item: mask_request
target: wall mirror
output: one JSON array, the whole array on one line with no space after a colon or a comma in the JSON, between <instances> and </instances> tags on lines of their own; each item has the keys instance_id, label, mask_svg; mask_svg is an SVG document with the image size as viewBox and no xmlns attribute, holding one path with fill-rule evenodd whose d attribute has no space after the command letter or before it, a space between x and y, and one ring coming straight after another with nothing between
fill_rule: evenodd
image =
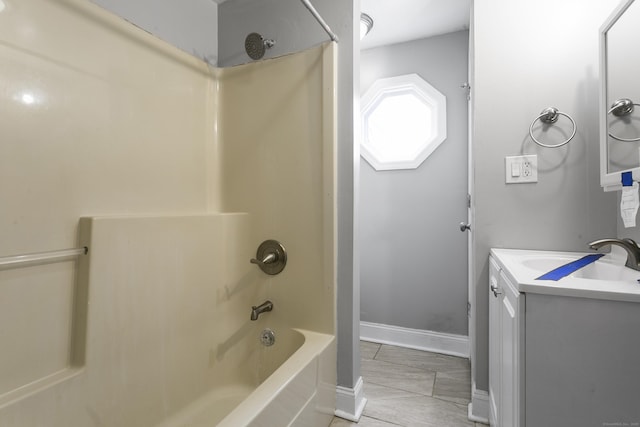
<instances>
[{"instance_id":1,"label":"wall mirror","mask_svg":"<svg viewBox=\"0 0 640 427\"><path fill-rule=\"evenodd\" d=\"M622 172L631 172L635 181L640 181L640 55L637 50L640 43L640 0L624 0L603 25L600 36L600 69L601 75L600 128L601 183L605 190L621 189Z\"/></svg>"}]
</instances>

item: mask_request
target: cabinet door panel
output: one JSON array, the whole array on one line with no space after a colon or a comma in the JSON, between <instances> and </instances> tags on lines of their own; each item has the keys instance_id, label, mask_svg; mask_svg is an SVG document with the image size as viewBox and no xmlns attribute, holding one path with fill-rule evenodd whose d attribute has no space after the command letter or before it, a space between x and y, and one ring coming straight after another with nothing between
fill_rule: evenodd
<instances>
[{"instance_id":1,"label":"cabinet door panel","mask_svg":"<svg viewBox=\"0 0 640 427\"><path fill-rule=\"evenodd\" d=\"M490 260L489 302L489 379L490 421L492 426L500 426L499 414L500 402L500 389L501 351L500 347L502 334L500 324L501 294L494 294L493 289L499 289L499 270L491 258Z\"/></svg>"},{"instance_id":2,"label":"cabinet door panel","mask_svg":"<svg viewBox=\"0 0 640 427\"><path fill-rule=\"evenodd\" d=\"M500 412L501 426L516 426L515 412L516 375L517 339L516 314L509 298L505 297L502 300L501 320L502 334L502 352L501 356L502 372L500 386Z\"/></svg>"},{"instance_id":3,"label":"cabinet door panel","mask_svg":"<svg viewBox=\"0 0 640 427\"><path fill-rule=\"evenodd\" d=\"M500 315L501 331L501 367L500 414L501 426L508 427L517 427L524 424L521 416L522 412L522 383L524 328L523 330L524 301L525 295L519 293L516 288L502 272L500 278L500 287L503 293Z\"/></svg>"}]
</instances>

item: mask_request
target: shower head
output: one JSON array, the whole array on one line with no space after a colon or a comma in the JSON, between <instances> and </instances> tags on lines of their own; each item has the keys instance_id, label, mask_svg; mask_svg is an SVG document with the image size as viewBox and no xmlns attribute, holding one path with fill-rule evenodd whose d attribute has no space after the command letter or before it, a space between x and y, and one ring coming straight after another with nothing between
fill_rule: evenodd
<instances>
[{"instance_id":1,"label":"shower head","mask_svg":"<svg viewBox=\"0 0 640 427\"><path fill-rule=\"evenodd\" d=\"M246 52L251 59L256 60L261 59L264 55L267 49L271 48L275 45L275 41L270 39L265 39L259 34L254 32L248 35L245 40L245 48Z\"/></svg>"}]
</instances>

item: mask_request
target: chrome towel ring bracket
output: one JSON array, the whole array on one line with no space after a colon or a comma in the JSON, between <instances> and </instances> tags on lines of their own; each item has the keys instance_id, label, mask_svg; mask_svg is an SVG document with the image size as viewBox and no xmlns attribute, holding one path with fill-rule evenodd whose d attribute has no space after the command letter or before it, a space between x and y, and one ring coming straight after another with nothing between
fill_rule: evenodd
<instances>
[{"instance_id":1,"label":"chrome towel ring bracket","mask_svg":"<svg viewBox=\"0 0 640 427\"><path fill-rule=\"evenodd\" d=\"M280 273L285 268L287 260L287 254L283 245L279 242L275 240L267 240L262 242L258 248L256 254L256 258L252 258L250 262L259 266L263 272L269 275L275 275Z\"/></svg>"},{"instance_id":2,"label":"chrome towel ring bracket","mask_svg":"<svg viewBox=\"0 0 640 427\"><path fill-rule=\"evenodd\" d=\"M612 114L617 117L621 118L629 116L633 113L635 106L640 106L639 104L635 103L631 100L626 98L622 98L615 101L612 105L610 109L606 114ZM634 138L624 138L616 136L609 132L608 131L608 135L612 138L619 141L628 142L633 142L640 141L640 137Z\"/></svg>"},{"instance_id":3,"label":"chrome towel ring bracket","mask_svg":"<svg viewBox=\"0 0 640 427\"><path fill-rule=\"evenodd\" d=\"M529 130L529 135L534 142L540 146L547 148L557 148L565 145L573 139L577 131L577 127L575 121L568 114L561 112L555 107L548 107L543 110L540 115L535 118L531 124ZM539 120L544 124L552 125L556 123L561 115L567 117L572 124L572 132L569 138L558 144L544 144L534 137L533 132L533 128L537 120Z\"/></svg>"}]
</instances>

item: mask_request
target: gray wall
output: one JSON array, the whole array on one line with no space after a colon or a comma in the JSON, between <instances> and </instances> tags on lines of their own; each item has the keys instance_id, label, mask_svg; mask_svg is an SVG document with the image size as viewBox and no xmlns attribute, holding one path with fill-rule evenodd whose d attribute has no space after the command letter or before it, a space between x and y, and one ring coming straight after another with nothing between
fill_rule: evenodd
<instances>
[{"instance_id":1,"label":"gray wall","mask_svg":"<svg viewBox=\"0 0 640 427\"><path fill-rule=\"evenodd\" d=\"M468 30L435 37L361 51L361 94L363 95L375 80L405 74L416 73L447 97L447 139L417 169L377 171L365 160L361 160L360 195L361 301L361 320L376 323L455 334L467 335L467 234L459 232L457 224L467 219L467 92L459 87L468 80Z\"/></svg>"},{"instance_id":2,"label":"gray wall","mask_svg":"<svg viewBox=\"0 0 640 427\"><path fill-rule=\"evenodd\" d=\"M90 0L94 3L110 11L163 40L213 65L217 63L218 36L217 31L218 24L217 13L218 5L211 0L190 0L186 8L184 3L171 0L137 0L133 1L113 0Z\"/></svg>"},{"instance_id":3,"label":"gray wall","mask_svg":"<svg viewBox=\"0 0 640 427\"><path fill-rule=\"evenodd\" d=\"M352 389L360 375L359 346L359 281L358 252L356 238L358 231L354 219L358 198L359 153L358 149L359 127L354 125L354 120L359 120L359 114L354 116L354 111L359 111L359 69L357 63L359 54L358 23L360 12L360 1L314 0L313 4L339 38L338 51L338 126L337 169L338 187L337 292L338 385ZM298 51L328 40L328 37L299 0L234 0L219 5L219 65L226 66L247 62L248 58L244 52L244 38L251 32L259 32L266 38L276 39L276 46L268 51L264 58Z\"/></svg>"},{"instance_id":4,"label":"gray wall","mask_svg":"<svg viewBox=\"0 0 640 427\"><path fill-rule=\"evenodd\" d=\"M477 335L475 344L476 358L475 383L480 390L488 389L488 252L491 247L586 251L589 240L616 235L615 195L603 192L599 185L598 118L598 29L619 1L615 0L544 0L515 2L511 0L475 0L474 5L473 37L474 41L473 91L474 125L473 136L475 196L475 301ZM579 128L574 141L560 149L545 149L534 145L527 136L530 122L547 106L554 106L572 115ZM504 157L522 153L538 154L539 182L535 184L505 185ZM558 138L555 128L547 137Z\"/></svg>"}]
</instances>

